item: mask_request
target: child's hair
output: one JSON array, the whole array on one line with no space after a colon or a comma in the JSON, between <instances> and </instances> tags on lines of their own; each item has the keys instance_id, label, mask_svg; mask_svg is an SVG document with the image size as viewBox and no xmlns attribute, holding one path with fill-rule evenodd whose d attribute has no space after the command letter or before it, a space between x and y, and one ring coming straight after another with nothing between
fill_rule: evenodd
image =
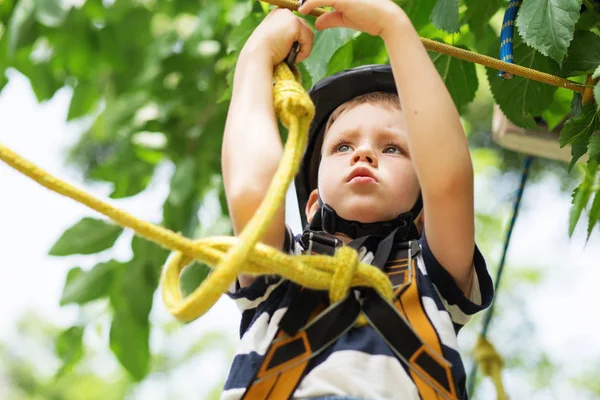
<instances>
[{"instance_id":1,"label":"child's hair","mask_svg":"<svg viewBox=\"0 0 600 400\"><path fill-rule=\"evenodd\" d=\"M396 93L380 92L371 92L356 97L344 103L334 110L330 116L326 124L323 135L317 139L315 149L319 149L319 157L315 159L310 167L310 176L315 177L316 178L322 156L322 147L324 139L333 123L338 119L341 114L357 106L368 103L374 105L379 105L389 109L401 109L400 99Z\"/></svg>"},{"instance_id":2,"label":"child's hair","mask_svg":"<svg viewBox=\"0 0 600 400\"><path fill-rule=\"evenodd\" d=\"M341 114L355 107L366 103L383 106L387 108L396 109L402 109L398 95L394 93L382 92L371 92L356 97L344 103L334 110L328 120L325 128L323 137L327 134L328 130Z\"/></svg>"}]
</instances>

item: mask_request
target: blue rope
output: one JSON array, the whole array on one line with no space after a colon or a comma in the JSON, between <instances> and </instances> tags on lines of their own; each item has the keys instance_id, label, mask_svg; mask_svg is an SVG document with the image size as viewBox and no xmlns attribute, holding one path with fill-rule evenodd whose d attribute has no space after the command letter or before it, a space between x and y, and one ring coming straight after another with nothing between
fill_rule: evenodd
<instances>
[{"instance_id":1,"label":"blue rope","mask_svg":"<svg viewBox=\"0 0 600 400\"><path fill-rule=\"evenodd\" d=\"M514 63L513 50L514 27L517 13L522 2L521 0L510 0L505 12L501 32L500 59L505 62ZM501 70L497 75L505 79L512 79L513 74Z\"/></svg>"}]
</instances>

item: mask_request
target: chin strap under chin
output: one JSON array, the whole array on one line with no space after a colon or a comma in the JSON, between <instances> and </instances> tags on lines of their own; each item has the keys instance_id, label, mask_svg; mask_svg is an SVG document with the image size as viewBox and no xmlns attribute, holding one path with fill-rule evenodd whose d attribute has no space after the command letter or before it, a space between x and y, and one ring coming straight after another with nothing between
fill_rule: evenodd
<instances>
[{"instance_id":1,"label":"chin strap under chin","mask_svg":"<svg viewBox=\"0 0 600 400\"><path fill-rule=\"evenodd\" d=\"M367 223L363 223L356 221L349 221L338 216L334 209L324 203L320 197L318 198L319 206L309 226L309 230L314 231L323 231L329 234L333 235L337 233L342 233L353 239L365 236L380 236L387 237L394 231L396 237L406 240L411 239L418 239L419 235L414 221L422 209L422 195L419 193L418 199L411 210L391 220L381 222Z\"/></svg>"}]
</instances>

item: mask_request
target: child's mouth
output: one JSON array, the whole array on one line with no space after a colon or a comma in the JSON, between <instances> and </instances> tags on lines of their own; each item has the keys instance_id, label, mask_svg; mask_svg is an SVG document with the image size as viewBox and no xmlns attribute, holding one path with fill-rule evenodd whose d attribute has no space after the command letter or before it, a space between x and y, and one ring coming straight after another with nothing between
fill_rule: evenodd
<instances>
[{"instance_id":1,"label":"child's mouth","mask_svg":"<svg viewBox=\"0 0 600 400\"><path fill-rule=\"evenodd\" d=\"M376 183L376 181L374 178L367 176L356 176L349 181L349 183L363 184L370 183Z\"/></svg>"}]
</instances>

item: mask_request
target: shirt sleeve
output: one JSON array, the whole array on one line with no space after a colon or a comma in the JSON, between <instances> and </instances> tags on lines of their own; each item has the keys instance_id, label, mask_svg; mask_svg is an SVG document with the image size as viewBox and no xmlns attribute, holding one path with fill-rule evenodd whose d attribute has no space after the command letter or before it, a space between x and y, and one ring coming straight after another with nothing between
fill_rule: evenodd
<instances>
[{"instance_id":1,"label":"shirt sleeve","mask_svg":"<svg viewBox=\"0 0 600 400\"><path fill-rule=\"evenodd\" d=\"M276 287L282 283L282 278L277 275L262 275L257 277L253 283L245 288L241 288L238 278L232 284L226 294L229 297L235 301L237 306L243 313L254 309L267 300ZM295 238L289 226L286 225L284 243L282 251L288 254L293 254L296 247L297 238Z\"/></svg>"},{"instance_id":2,"label":"shirt sleeve","mask_svg":"<svg viewBox=\"0 0 600 400\"><path fill-rule=\"evenodd\" d=\"M489 307L494 295L494 290L492 280L487 269L485 260L476 244L474 249L473 262L474 273L471 291L468 296L464 294L450 274L438 261L433 254L427 242L426 235L423 235L421 242L424 263L428 275L439 294L446 309L450 315L453 322L458 329L468 322L472 315Z\"/></svg>"}]
</instances>

